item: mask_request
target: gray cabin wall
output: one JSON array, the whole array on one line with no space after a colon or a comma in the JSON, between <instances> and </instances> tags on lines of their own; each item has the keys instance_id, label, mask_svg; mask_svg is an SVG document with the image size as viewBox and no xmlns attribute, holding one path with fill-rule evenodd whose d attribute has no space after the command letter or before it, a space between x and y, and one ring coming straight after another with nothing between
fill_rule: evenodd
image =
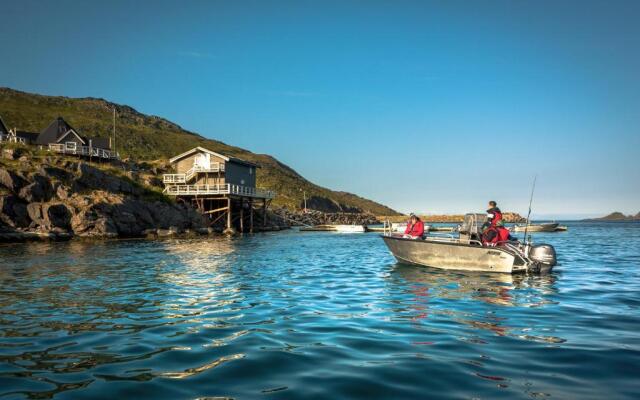
<instances>
[{"instance_id":1,"label":"gray cabin wall","mask_svg":"<svg viewBox=\"0 0 640 400\"><path fill-rule=\"evenodd\" d=\"M175 163L175 172L179 174L183 174L185 173L193 167L195 158L198 153L195 153L179 160Z\"/></svg>"},{"instance_id":2,"label":"gray cabin wall","mask_svg":"<svg viewBox=\"0 0 640 400\"><path fill-rule=\"evenodd\" d=\"M76 143L78 147L79 146L88 145L88 143L86 144L83 143L76 135L71 133L72 134L69 134L65 137L59 143L63 144L67 143L72 142Z\"/></svg>"},{"instance_id":3,"label":"gray cabin wall","mask_svg":"<svg viewBox=\"0 0 640 400\"><path fill-rule=\"evenodd\" d=\"M230 161L226 163L225 167L225 171L226 183L240 185L248 187L256 187L256 174L255 167Z\"/></svg>"}]
</instances>

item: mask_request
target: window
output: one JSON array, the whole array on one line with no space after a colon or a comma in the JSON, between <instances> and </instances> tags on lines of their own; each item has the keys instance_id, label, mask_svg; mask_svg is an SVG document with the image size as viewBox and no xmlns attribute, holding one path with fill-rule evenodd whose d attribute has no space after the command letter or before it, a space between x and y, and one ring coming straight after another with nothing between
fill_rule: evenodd
<instances>
[{"instance_id":1,"label":"window","mask_svg":"<svg viewBox=\"0 0 640 400\"><path fill-rule=\"evenodd\" d=\"M253 173L253 168L249 168L249 174L252 175Z\"/></svg>"}]
</instances>

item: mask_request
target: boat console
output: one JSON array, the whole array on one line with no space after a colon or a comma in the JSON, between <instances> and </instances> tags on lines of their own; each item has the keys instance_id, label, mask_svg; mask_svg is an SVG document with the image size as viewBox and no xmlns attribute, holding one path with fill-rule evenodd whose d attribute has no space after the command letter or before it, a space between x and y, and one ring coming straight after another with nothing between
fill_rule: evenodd
<instances>
[{"instance_id":1,"label":"boat console","mask_svg":"<svg viewBox=\"0 0 640 400\"><path fill-rule=\"evenodd\" d=\"M488 220L487 215L483 213L469 213L464 216L463 223L460 225L458 230L459 234L459 241L469 243L474 242L481 242L483 226Z\"/></svg>"}]
</instances>

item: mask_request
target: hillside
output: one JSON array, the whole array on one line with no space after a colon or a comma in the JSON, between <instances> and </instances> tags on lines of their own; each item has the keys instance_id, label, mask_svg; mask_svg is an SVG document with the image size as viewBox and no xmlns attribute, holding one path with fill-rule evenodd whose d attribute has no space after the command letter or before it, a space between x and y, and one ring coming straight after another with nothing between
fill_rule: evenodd
<instances>
[{"instance_id":1,"label":"hillside","mask_svg":"<svg viewBox=\"0 0 640 400\"><path fill-rule=\"evenodd\" d=\"M112 103L102 99L92 98L72 98L53 96L46 96L22 92L7 88L0 88L0 115L8 127L40 133L55 117L61 116L83 134L100 137L108 137L112 131L112 109L116 108L117 149L123 157L130 157L140 160L166 159L196 146L202 146L214 151L251 161L262 166L257 175L258 186L275 190L278 194L273 205L299 209L303 201L303 191L310 197L321 199L318 203L325 207L323 211L345 211L357 209L377 215L399 215L395 210L375 202L347 192L334 191L318 186L307 180L291 168L269 155L258 154L214 140L206 138L196 133L185 130L178 125L160 117L142 114L131 107Z\"/></svg>"}]
</instances>

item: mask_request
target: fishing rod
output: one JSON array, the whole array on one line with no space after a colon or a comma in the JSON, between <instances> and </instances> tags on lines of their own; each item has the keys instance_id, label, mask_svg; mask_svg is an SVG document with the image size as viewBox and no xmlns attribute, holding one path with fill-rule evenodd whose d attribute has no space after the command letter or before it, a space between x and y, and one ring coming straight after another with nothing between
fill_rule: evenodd
<instances>
[{"instance_id":1,"label":"fishing rod","mask_svg":"<svg viewBox=\"0 0 640 400\"><path fill-rule=\"evenodd\" d=\"M526 241L528 229L532 207L532 201L536 183L537 177L535 174L534 178L531 192L530 199L529 207L527 216L525 229L524 234L524 238L523 243L526 243Z\"/></svg>"}]
</instances>

